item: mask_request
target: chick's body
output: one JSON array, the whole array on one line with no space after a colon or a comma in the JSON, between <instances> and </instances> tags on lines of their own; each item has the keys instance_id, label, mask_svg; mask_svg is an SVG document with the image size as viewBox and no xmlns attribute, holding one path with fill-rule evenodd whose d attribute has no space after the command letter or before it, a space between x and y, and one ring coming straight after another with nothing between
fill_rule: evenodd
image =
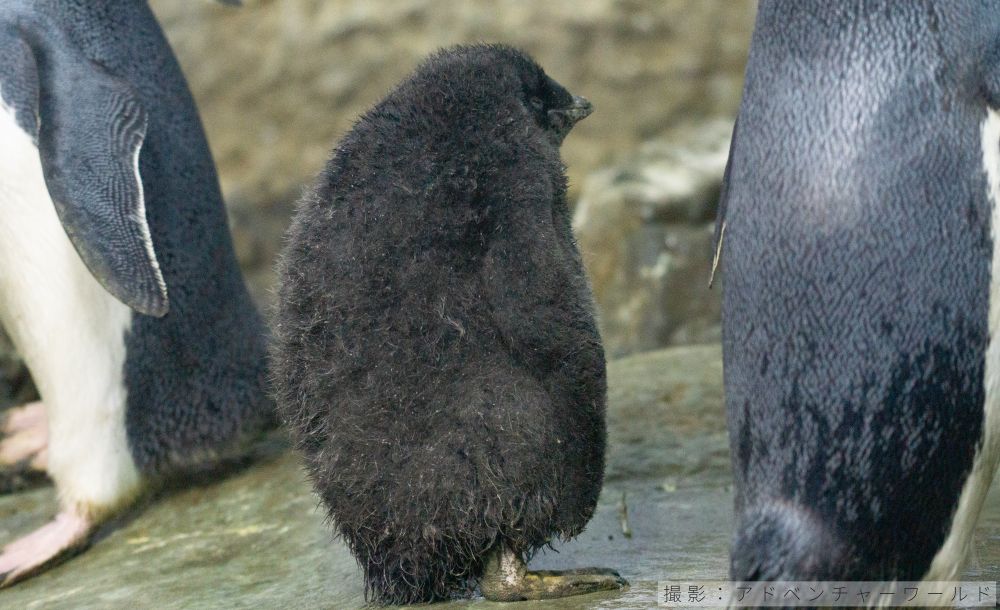
<instances>
[{"instance_id":1,"label":"chick's body","mask_svg":"<svg viewBox=\"0 0 1000 610\"><path fill-rule=\"evenodd\" d=\"M605 363L588 286L571 231L559 144L571 124L557 109L571 106L575 100L525 55L501 46L458 47L435 55L363 117L341 143L310 193L300 203L282 262L275 349L276 379L282 413L306 458L309 473L336 526L364 568L368 590L376 601L400 603L443 598L461 591L482 573L487 552L501 545L527 556L554 538L578 534L593 514L602 481L605 434Z\"/></svg>"}]
</instances>

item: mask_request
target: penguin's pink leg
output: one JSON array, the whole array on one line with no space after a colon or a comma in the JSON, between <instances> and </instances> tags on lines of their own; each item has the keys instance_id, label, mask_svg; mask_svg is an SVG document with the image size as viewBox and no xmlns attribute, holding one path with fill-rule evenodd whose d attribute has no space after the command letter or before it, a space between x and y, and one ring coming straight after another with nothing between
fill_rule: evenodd
<instances>
[{"instance_id":1,"label":"penguin's pink leg","mask_svg":"<svg viewBox=\"0 0 1000 610\"><path fill-rule=\"evenodd\" d=\"M39 401L8 410L0 426L0 469L13 466L26 467L31 470L45 471L48 440L48 428L46 411L43 403Z\"/></svg>"},{"instance_id":2,"label":"penguin's pink leg","mask_svg":"<svg viewBox=\"0 0 1000 610\"><path fill-rule=\"evenodd\" d=\"M94 520L79 510L66 510L58 514L52 521L29 534L5 546L0 554L0 587L5 587L31 576L45 569L49 564L64 558L70 553L86 546L95 526Z\"/></svg>"}]
</instances>

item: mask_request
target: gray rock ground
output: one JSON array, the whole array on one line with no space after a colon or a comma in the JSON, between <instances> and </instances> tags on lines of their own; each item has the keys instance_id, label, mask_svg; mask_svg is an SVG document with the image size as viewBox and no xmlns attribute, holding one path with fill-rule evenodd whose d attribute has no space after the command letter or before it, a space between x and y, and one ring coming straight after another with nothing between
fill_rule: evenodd
<instances>
[{"instance_id":1,"label":"gray rock ground","mask_svg":"<svg viewBox=\"0 0 1000 610\"><path fill-rule=\"evenodd\" d=\"M262 445L255 464L222 480L166 493L114 527L84 554L36 578L0 593L0 607L25 609L170 608L353 608L363 606L361 579L353 559L342 544L334 542L297 463L278 438ZM578 539L538 556L532 565L539 568L602 566L616 568L633 583L629 592L567 599L559 602L494 605L479 599L437 605L442 608L607 609L655 607L654 589L656 580L724 579L726 572L726 548L732 513L729 462L722 403L720 354L717 347L682 347L630 357L610 364L609 454L606 484L595 519ZM51 514L55 497L48 486L0 498L0 540L29 531ZM978 560L966 573L966 579L1000 579L1000 498L993 492L977 535ZM623 497L632 537L623 536L621 520Z\"/></svg>"}]
</instances>

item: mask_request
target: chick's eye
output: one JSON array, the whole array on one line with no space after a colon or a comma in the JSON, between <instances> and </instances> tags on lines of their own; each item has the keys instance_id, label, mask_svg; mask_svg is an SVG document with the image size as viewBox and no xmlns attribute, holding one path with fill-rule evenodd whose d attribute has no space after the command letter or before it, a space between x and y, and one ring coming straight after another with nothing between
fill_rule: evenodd
<instances>
[{"instance_id":1,"label":"chick's eye","mask_svg":"<svg viewBox=\"0 0 1000 610\"><path fill-rule=\"evenodd\" d=\"M544 106L544 103L541 98L536 96L532 96L529 101L533 108L539 111L543 110Z\"/></svg>"}]
</instances>

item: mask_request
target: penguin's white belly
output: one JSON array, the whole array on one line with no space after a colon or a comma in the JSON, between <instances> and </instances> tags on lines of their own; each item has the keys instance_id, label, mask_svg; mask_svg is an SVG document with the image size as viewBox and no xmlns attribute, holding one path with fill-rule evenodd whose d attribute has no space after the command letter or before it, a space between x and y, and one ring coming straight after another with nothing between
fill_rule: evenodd
<instances>
[{"instance_id":1,"label":"penguin's white belly","mask_svg":"<svg viewBox=\"0 0 1000 610\"><path fill-rule=\"evenodd\" d=\"M57 485L63 506L79 506L90 512L101 512L125 501L138 489L140 478L128 448L125 427L126 390L124 386L125 336L132 316L130 309L111 296L88 271L70 242L60 222L45 184L37 147L17 123L12 109L0 101L0 320L26 361L49 415L48 471Z\"/></svg>"},{"instance_id":2,"label":"penguin's white belly","mask_svg":"<svg viewBox=\"0 0 1000 610\"><path fill-rule=\"evenodd\" d=\"M934 558L924 580L931 581L957 580L969 554L974 531L979 514L993 478L1000 455L1000 247L1000 145L1000 113L990 109L982 127L982 144L983 162L988 182L988 195L992 206L991 219L991 234L993 241L988 321L989 341L986 353L984 419L982 444L977 450L970 474L964 485L950 531L943 545Z\"/></svg>"}]
</instances>

